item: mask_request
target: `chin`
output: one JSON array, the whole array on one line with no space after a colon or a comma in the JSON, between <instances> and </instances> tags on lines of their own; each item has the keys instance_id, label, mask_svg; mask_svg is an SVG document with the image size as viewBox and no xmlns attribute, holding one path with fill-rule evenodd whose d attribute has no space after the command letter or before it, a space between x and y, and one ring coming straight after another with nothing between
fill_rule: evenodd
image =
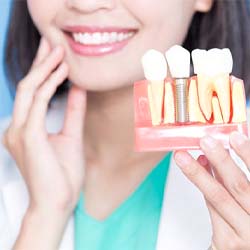
<instances>
[{"instance_id":1,"label":"chin","mask_svg":"<svg viewBox=\"0 0 250 250\"><path fill-rule=\"evenodd\" d=\"M88 91L100 92L117 90L118 89L129 87L132 87L134 81L132 81L128 79L115 76L112 77L112 75L104 77L99 77L95 75L89 75L88 73L88 78L87 78L81 74L74 74L70 73L68 78L71 82L79 87L86 89Z\"/></svg>"}]
</instances>

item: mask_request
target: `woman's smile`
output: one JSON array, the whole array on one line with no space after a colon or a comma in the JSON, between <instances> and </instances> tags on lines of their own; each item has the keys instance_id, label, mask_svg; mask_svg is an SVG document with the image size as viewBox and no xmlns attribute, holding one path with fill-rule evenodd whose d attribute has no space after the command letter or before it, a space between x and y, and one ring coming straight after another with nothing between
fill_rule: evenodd
<instances>
[{"instance_id":1,"label":"woman's smile","mask_svg":"<svg viewBox=\"0 0 250 250\"><path fill-rule=\"evenodd\" d=\"M68 26L64 28L64 32L66 36L68 42L72 50L79 55L84 56L102 56L108 54L114 53L124 48L130 41L135 35L139 30L131 28L113 27L83 26Z\"/></svg>"},{"instance_id":2,"label":"woman's smile","mask_svg":"<svg viewBox=\"0 0 250 250\"><path fill-rule=\"evenodd\" d=\"M28 6L34 22L37 26L39 31L54 47L59 44L63 46L66 52L65 62L69 65L69 75L68 79L73 83L90 91L103 91L114 90L125 87L132 87L132 84L135 80L142 79L143 75L140 60L143 54L149 49L153 48L163 51L174 44L180 44L186 35L189 24L195 11L194 0L187 4L185 0L172 1L170 0L161 0L156 4L152 1L134 1L128 0L123 2L105 1L62 1L58 0L37 2L37 0L27 0ZM181 11L183 19L178 15L171 14ZM171 15L173 18L166 18Z\"/></svg>"}]
</instances>

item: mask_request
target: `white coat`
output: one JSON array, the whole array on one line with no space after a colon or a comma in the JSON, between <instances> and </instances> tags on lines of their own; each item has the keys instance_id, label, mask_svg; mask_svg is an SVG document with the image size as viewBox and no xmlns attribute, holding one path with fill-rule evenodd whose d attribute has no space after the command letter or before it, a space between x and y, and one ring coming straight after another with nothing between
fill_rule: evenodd
<instances>
[{"instance_id":1,"label":"white coat","mask_svg":"<svg viewBox=\"0 0 250 250\"><path fill-rule=\"evenodd\" d=\"M156 250L206 250L210 247L212 232L209 214L202 195L194 185L186 179L172 159L168 179L166 183L163 206L162 211L159 229L157 245ZM0 250L11 250L20 230L21 223L29 203L29 198L26 186L21 176L15 163L5 149L0 144ZM62 124L64 109L65 101L61 99L53 103L51 108L47 116L47 128L49 132L55 132L59 130ZM74 219L72 215L64 234L61 244L60 250L74 250ZM10 122L10 118L0 122L0 137ZM144 250L142 249L130 249L133 250Z\"/></svg>"}]
</instances>

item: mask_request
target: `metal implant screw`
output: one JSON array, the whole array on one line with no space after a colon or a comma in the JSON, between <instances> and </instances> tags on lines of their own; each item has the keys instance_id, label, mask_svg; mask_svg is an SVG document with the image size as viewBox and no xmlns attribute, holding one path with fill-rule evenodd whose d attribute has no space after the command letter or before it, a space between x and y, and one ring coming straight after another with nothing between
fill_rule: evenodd
<instances>
[{"instance_id":1,"label":"metal implant screw","mask_svg":"<svg viewBox=\"0 0 250 250\"><path fill-rule=\"evenodd\" d=\"M176 104L175 106L176 118L176 122L181 123L185 123L189 121L188 101L188 79L186 78L178 78L176 79L175 80L175 100Z\"/></svg>"}]
</instances>

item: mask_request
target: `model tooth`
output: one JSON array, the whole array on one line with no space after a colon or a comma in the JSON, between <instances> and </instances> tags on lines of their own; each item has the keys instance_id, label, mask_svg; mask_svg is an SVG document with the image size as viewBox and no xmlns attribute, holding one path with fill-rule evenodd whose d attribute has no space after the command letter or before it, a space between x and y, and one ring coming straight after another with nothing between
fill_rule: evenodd
<instances>
[{"instance_id":1,"label":"model tooth","mask_svg":"<svg viewBox=\"0 0 250 250\"><path fill-rule=\"evenodd\" d=\"M198 89L198 93L200 106L204 115L205 115L206 120L210 120L212 113L212 108L211 104L212 101L213 91L210 78L205 76L206 75L197 75Z\"/></svg>"},{"instance_id":2,"label":"model tooth","mask_svg":"<svg viewBox=\"0 0 250 250\"><path fill-rule=\"evenodd\" d=\"M219 75L215 78L214 79L214 89L217 94L218 98L222 113L223 121L226 123L228 123L230 118L231 113L230 96L230 79L229 74L225 73L221 73L223 74Z\"/></svg>"},{"instance_id":3,"label":"model tooth","mask_svg":"<svg viewBox=\"0 0 250 250\"><path fill-rule=\"evenodd\" d=\"M206 72L207 66L207 51L205 50L195 49L197 50L192 51L192 57L194 69L195 74L197 74L198 92L200 106L204 115L207 120L210 120L210 118L212 114L212 109L211 104L213 92L213 87L211 83L211 79L210 78Z\"/></svg>"},{"instance_id":4,"label":"model tooth","mask_svg":"<svg viewBox=\"0 0 250 250\"><path fill-rule=\"evenodd\" d=\"M170 70L171 76L176 79L174 79L175 99L175 108L176 122L181 123L185 123L189 121L188 112L188 80L187 80L190 76L190 52L184 48L178 45L176 45L172 47L165 53L167 59Z\"/></svg>"},{"instance_id":5,"label":"model tooth","mask_svg":"<svg viewBox=\"0 0 250 250\"><path fill-rule=\"evenodd\" d=\"M205 123L206 121L201 111L199 103L197 87L196 81L193 78L190 82L189 87L189 92L188 90L189 95L188 99L189 119L190 122L198 122Z\"/></svg>"},{"instance_id":6,"label":"model tooth","mask_svg":"<svg viewBox=\"0 0 250 250\"><path fill-rule=\"evenodd\" d=\"M175 123L175 107L174 102L175 104L174 98L174 94L173 87L171 82L167 81L165 84L165 89L164 106L164 123L167 124L171 124Z\"/></svg>"},{"instance_id":7,"label":"model tooth","mask_svg":"<svg viewBox=\"0 0 250 250\"><path fill-rule=\"evenodd\" d=\"M178 45L176 45L172 47L166 52L166 56L171 74L172 77L175 78L188 78L190 75L190 52L184 48Z\"/></svg>"},{"instance_id":8,"label":"model tooth","mask_svg":"<svg viewBox=\"0 0 250 250\"><path fill-rule=\"evenodd\" d=\"M223 119L226 124L230 118L230 80L229 75L232 71L233 62L231 53L229 49L212 49L208 51L204 50L194 50L192 53L193 62L194 66L194 70L197 75L198 83L198 88L199 100L201 108L207 120L210 120L212 113L212 100L213 92L215 91L218 97L220 106L221 107Z\"/></svg>"},{"instance_id":9,"label":"model tooth","mask_svg":"<svg viewBox=\"0 0 250 250\"><path fill-rule=\"evenodd\" d=\"M164 81L164 80L167 76L167 64L163 54L161 52L152 49L152 50L147 51L142 58L142 63L144 71L145 77L147 80L152 82L157 81Z\"/></svg>"},{"instance_id":10,"label":"model tooth","mask_svg":"<svg viewBox=\"0 0 250 250\"><path fill-rule=\"evenodd\" d=\"M212 103L213 111L214 119L213 123L216 124L218 124L223 123L223 119L222 116L219 102L218 98L215 96L213 96L212 99Z\"/></svg>"},{"instance_id":11,"label":"model tooth","mask_svg":"<svg viewBox=\"0 0 250 250\"><path fill-rule=\"evenodd\" d=\"M161 114L160 116L160 112L157 108L158 102L157 104L154 98L154 94L153 96L151 85L149 83L147 87L148 97L149 103L151 116L152 124L153 125L155 126L160 124L162 119Z\"/></svg>"},{"instance_id":12,"label":"model tooth","mask_svg":"<svg viewBox=\"0 0 250 250\"><path fill-rule=\"evenodd\" d=\"M214 70L215 74L214 81L213 80L214 89L217 94L219 102L221 109L223 120L226 123L228 123L230 118L231 111L230 98L230 73L232 72L233 64L233 60L232 55L229 49L221 49L223 50L213 49L215 50L210 50L210 53L212 53L212 59L213 63L215 60L214 66L219 71Z\"/></svg>"},{"instance_id":13,"label":"model tooth","mask_svg":"<svg viewBox=\"0 0 250 250\"><path fill-rule=\"evenodd\" d=\"M237 80L233 82L232 89L232 101L233 113L232 122L237 123L245 122L247 120L246 113L246 107L245 96L244 85L242 81Z\"/></svg>"},{"instance_id":14,"label":"model tooth","mask_svg":"<svg viewBox=\"0 0 250 250\"><path fill-rule=\"evenodd\" d=\"M161 123L162 119L163 100L164 96L164 81L167 75L167 64L163 54L161 52L154 50L150 50L146 52L142 58L142 63L144 71L145 77L148 81L148 94L149 98L151 115L152 119L152 124L154 125L158 125Z\"/></svg>"},{"instance_id":15,"label":"model tooth","mask_svg":"<svg viewBox=\"0 0 250 250\"><path fill-rule=\"evenodd\" d=\"M196 49L192 51L192 57L194 72L197 75L205 75L206 67L205 62L206 64L206 58L207 52L206 50Z\"/></svg>"},{"instance_id":16,"label":"model tooth","mask_svg":"<svg viewBox=\"0 0 250 250\"><path fill-rule=\"evenodd\" d=\"M233 69L233 59L231 51L227 48L223 49L222 50L222 54L223 54L225 59L224 60L225 65L224 66L224 73L229 74L231 74Z\"/></svg>"}]
</instances>

